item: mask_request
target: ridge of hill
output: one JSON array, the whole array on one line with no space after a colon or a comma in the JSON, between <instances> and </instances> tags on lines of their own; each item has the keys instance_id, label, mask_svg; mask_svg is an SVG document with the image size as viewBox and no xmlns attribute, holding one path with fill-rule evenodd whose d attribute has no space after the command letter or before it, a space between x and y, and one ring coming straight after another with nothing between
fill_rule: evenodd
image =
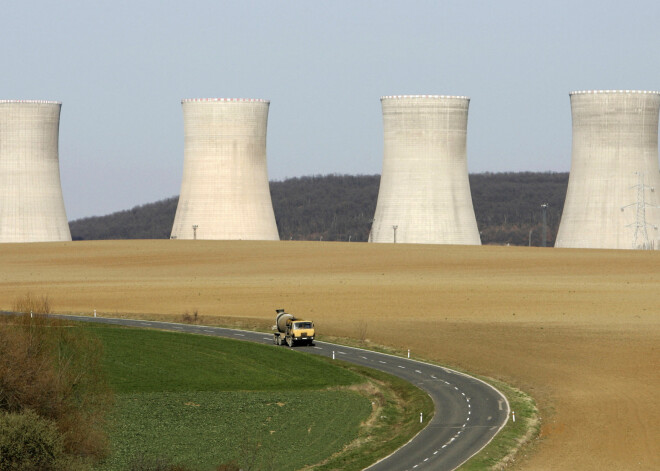
<instances>
[{"instance_id":1,"label":"ridge of hill","mask_svg":"<svg viewBox=\"0 0 660 471\"><path fill-rule=\"evenodd\" d=\"M333 174L298 177L270 182L271 195L279 233L282 240L367 241L376 204L381 175L341 175ZM478 226L483 244L528 245L531 237L531 245L540 246L542 242L542 220L541 203L548 203L547 216L547 246L553 245L561 217L568 181L568 172L507 172L503 173L481 173L469 175L473 204ZM179 196L166 199L106 215L83 218L69 222L73 240L134 239L162 239L169 238Z\"/></svg>"}]
</instances>

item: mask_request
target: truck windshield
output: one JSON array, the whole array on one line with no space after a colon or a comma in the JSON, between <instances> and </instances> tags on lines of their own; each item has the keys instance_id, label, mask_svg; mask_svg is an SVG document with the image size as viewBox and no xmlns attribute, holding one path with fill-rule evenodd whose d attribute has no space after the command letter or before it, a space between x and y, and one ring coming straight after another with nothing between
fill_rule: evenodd
<instances>
[{"instance_id":1,"label":"truck windshield","mask_svg":"<svg viewBox=\"0 0 660 471\"><path fill-rule=\"evenodd\" d=\"M313 323L311 322L299 322L294 324L294 328L297 329L312 329L313 327Z\"/></svg>"}]
</instances>

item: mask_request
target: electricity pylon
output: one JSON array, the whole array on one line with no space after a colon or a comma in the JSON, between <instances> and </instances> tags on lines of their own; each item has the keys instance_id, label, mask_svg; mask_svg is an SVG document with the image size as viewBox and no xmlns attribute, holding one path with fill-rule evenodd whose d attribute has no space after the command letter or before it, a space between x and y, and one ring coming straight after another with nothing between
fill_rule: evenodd
<instances>
[{"instance_id":1,"label":"electricity pylon","mask_svg":"<svg viewBox=\"0 0 660 471\"><path fill-rule=\"evenodd\" d=\"M638 176L638 184L631 187L637 189L637 202L621 207L621 211L628 207L634 206L636 209L636 221L624 227L634 227L634 232L632 246L633 249L642 248L640 249L648 250L653 248L648 236L646 217L646 207L651 205L645 201L645 190L649 189L652 193L655 189L655 188L644 184L644 174L640 172L635 172ZM637 243L641 237L641 245ZM657 226L651 225L656 229L657 229Z\"/></svg>"}]
</instances>

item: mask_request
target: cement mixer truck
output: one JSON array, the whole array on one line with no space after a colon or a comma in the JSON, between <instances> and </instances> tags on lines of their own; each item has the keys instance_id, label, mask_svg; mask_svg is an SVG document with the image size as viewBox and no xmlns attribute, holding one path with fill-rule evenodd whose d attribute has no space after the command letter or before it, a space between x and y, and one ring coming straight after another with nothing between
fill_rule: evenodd
<instances>
[{"instance_id":1,"label":"cement mixer truck","mask_svg":"<svg viewBox=\"0 0 660 471\"><path fill-rule=\"evenodd\" d=\"M272 328L274 332L273 341L275 345L287 345L292 348L295 344L300 344L313 345L315 335L314 322L295 318L292 314L286 313L284 309L276 309L276 323Z\"/></svg>"}]
</instances>

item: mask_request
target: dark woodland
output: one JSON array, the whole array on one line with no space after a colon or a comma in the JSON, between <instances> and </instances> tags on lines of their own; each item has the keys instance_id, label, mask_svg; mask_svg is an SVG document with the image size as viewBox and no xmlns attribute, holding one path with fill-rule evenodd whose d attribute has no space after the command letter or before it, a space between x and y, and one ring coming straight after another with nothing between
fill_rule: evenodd
<instances>
[{"instance_id":1,"label":"dark woodland","mask_svg":"<svg viewBox=\"0 0 660 471\"><path fill-rule=\"evenodd\" d=\"M326 175L302 177L270 182L271 195L279 233L282 240L313 240L365 242L368 238L377 200L380 175ZM524 173L482 173L469 176L475 215L483 244L516 245L542 246L542 204L547 203L547 223L546 246L554 245L566 193L569 173ZM158 239L169 238L179 197L174 197L104 216L83 218L70 222L73 240L124 239Z\"/></svg>"}]
</instances>

